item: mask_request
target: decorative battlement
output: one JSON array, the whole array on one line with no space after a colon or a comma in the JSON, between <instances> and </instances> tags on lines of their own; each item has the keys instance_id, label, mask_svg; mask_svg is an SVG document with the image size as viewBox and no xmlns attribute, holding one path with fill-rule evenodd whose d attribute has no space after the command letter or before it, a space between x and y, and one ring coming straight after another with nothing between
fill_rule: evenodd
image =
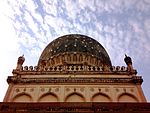
<instances>
[{"instance_id":1,"label":"decorative battlement","mask_svg":"<svg viewBox=\"0 0 150 113\"><path fill-rule=\"evenodd\" d=\"M71 66L61 66L49 67L41 68L37 66L27 66L21 67L23 68L19 71L123 71L123 72L127 71L127 68L124 66L119 66L105 67L90 66L73 65L69 65Z\"/></svg>"},{"instance_id":2,"label":"decorative battlement","mask_svg":"<svg viewBox=\"0 0 150 113\"><path fill-rule=\"evenodd\" d=\"M26 73L30 74L32 73L37 74L52 73L76 73L74 72L79 73L96 73L103 74L103 73L107 74L111 74L115 73L120 74L126 74L135 75L137 74L136 70L133 72L132 73L127 70L127 67L123 66L119 66L105 67L89 66L73 65L69 65L71 66L61 66L51 67L41 68L37 66L25 66L23 67L19 70L13 70L13 74L26 74Z\"/></svg>"}]
</instances>

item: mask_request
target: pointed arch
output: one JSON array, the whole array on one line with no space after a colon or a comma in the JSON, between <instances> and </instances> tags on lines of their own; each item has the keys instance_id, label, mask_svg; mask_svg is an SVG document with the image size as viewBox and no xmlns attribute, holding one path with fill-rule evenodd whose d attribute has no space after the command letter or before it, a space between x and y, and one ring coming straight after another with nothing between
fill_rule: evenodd
<instances>
[{"instance_id":1,"label":"pointed arch","mask_svg":"<svg viewBox=\"0 0 150 113\"><path fill-rule=\"evenodd\" d=\"M12 100L12 102L32 102L32 98L29 94L25 93L23 93L16 95Z\"/></svg>"},{"instance_id":2,"label":"pointed arch","mask_svg":"<svg viewBox=\"0 0 150 113\"><path fill-rule=\"evenodd\" d=\"M65 98L65 102L85 102L85 99L83 95L76 92L70 94Z\"/></svg>"},{"instance_id":3,"label":"pointed arch","mask_svg":"<svg viewBox=\"0 0 150 113\"><path fill-rule=\"evenodd\" d=\"M45 93L47 94L43 94L38 100L38 102L58 102L59 100L56 94L52 93Z\"/></svg>"},{"instance_id":4,"label":"pointed arch","mask_svg":"<svg viewBox=\"0 0 150 113\"><path fill-rule=\"evenodd\" d=\"M118 98L118 102L138 102L138 99L133 95L128 93L125 93L121 94Z\"/></svg>"},{"instance_id":5,"label":"pointed arch","mask_svg":"<svg viewBox=\"0 0 150 113\"><path fill-rule=\"evenodd\" d=\"M107 95L102 93L97 93L93 95L91 99L91 102L111 102L111 98Z\"/></svg>"}]
</instances>

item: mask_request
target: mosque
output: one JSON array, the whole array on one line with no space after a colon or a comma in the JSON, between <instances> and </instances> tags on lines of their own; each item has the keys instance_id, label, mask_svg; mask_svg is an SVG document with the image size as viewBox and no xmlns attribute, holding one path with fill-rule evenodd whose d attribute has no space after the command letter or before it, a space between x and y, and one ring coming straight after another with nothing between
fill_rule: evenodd
<instances>
[{"instance_id":1,"label":"mosque","mask_svg":"<svg viewBox=\"0 0 150 113\"><path fill-rule=\"evenodd\" d=\"M46 48L43 51L36 66L24 66L25 57L21 55L18 59L16 69L13 70L13 76L8 76L7 81L9 86L3 101L0 105L0 111L14 113L32 113L30 112L39 113L100 113L129 113L133 112L140 113L146 113L150 112L150 104L147 102L141 87L143 81L142 77L137 75L137 71L133 68L132 63L132 59L128 56L126 54L124 60L127 66L112 66L110 58L104 47L97 41L90 37L84 35L78 34L70 34L59 37L48 44Z\"/></svg>"}]
</instances>

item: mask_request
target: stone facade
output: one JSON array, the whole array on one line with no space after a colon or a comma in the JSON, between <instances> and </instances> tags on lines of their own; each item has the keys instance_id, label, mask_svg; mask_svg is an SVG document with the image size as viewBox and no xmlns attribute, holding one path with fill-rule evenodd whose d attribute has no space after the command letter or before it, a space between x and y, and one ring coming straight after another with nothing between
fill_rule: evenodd
<instances>
[{"instance_id":1,"label":"stone facade","mask_svg":"<svg viewBox=\"0 0 150 113\"><path fill-rule=\"evenodd\" d=\"M87 36L79 35L65 35L67 36L60 37L52 42L46 47L42 53L37 66L23 66L23 63L25 60L24 56L19 57L18 60L16 69L13 70L13 76L8 76L7 83L8 81L9 86L6 94L4 100L5 103L0 103L0 109L3 110L6 106L7 112L14 109L23 110L29 112L30 107L24 106L22 105L33 105L32 110L39 108L37 111L47 110L46 112L71 112L87 112L87 113L92 112L105 112L105 110L109 112L116 112L115 110L119 110L128 105L124 103L129 103L133 107L129 110L134 110L133 103L141 103L142 107L142 103L146 103L146 100L142 90L141 85L143 81L142 77L137 75L137 71L133 68L132 63L130 57L126 56L125 61L128 67L120 66L112 66L111 62L107 53L103 47L96 41ZM11 109L13 102L15 106ZM49 106L45 103L42 102L48 102ZM123 104L118 104L119 101ZM87 111L83 108L89 109ZM116 106L120 106L120 108L116 107ZM10 105L7 103L9 101ZM17 103L19 107L21 108L17 107ZM141 105L136 104L137 106ZM115 106L113 109L112 106ZM69 109L70 111L66 111ZM108 105L107 107L106 102ZM147 104L144 105L148 106ZM74 102L80 102L78 103Z\"/></svg>"},{"instance_id":2,"label":"stone facade","mask_svg":"<svg viewBox=\"0 0 150 113\"><path fill-rule=\"evenodd\" d=\"M64 102L123 102L146 102L145 98L142 92L141 86L140 86L143 80L140 76L131 75L130 73L124 70L124 71L119 70L113 71L88 71L84 72L84 71L73 70L66 72L68 71L59 71L61 70L53 71L44 71L22 70L14 70L13 72L14 76L9 76L7 80L10 85L8 91L4 100L6 102L14 102L23 101L32 102Z\"/></svg>"}]
</instances>

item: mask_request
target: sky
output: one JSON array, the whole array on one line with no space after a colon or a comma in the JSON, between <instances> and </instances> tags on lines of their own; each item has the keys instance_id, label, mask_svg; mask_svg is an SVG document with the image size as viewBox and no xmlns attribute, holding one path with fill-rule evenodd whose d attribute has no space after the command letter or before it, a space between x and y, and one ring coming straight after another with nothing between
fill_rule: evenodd
<instances>
[{"instance_id":1,"label":"sky","mask_svg":"<svg viewBox=\"0 0 150 113\"><path fill-rule=\"evenodd\" d=\"M24 66L33 66L37 65L39 57L46 46L53 40L63 35L70 34L81 34L89 36L101 43L108 53L114 66L125 66L124 59L124 54L128 55L132 58L133 62L133 66L137 71L139 76L142 76L144 81L142 85L143 91L146 97L147 101L150 101L150 94L149 96L150 88L150 60L150 18L150 0L0 0L0 62L0 101L3 101L3 99L8 87L6 80L8 76L12 76L12 70L16 68L17 61L18 57L24 54L25 58Z\"/></svg>"}]
</instances>

